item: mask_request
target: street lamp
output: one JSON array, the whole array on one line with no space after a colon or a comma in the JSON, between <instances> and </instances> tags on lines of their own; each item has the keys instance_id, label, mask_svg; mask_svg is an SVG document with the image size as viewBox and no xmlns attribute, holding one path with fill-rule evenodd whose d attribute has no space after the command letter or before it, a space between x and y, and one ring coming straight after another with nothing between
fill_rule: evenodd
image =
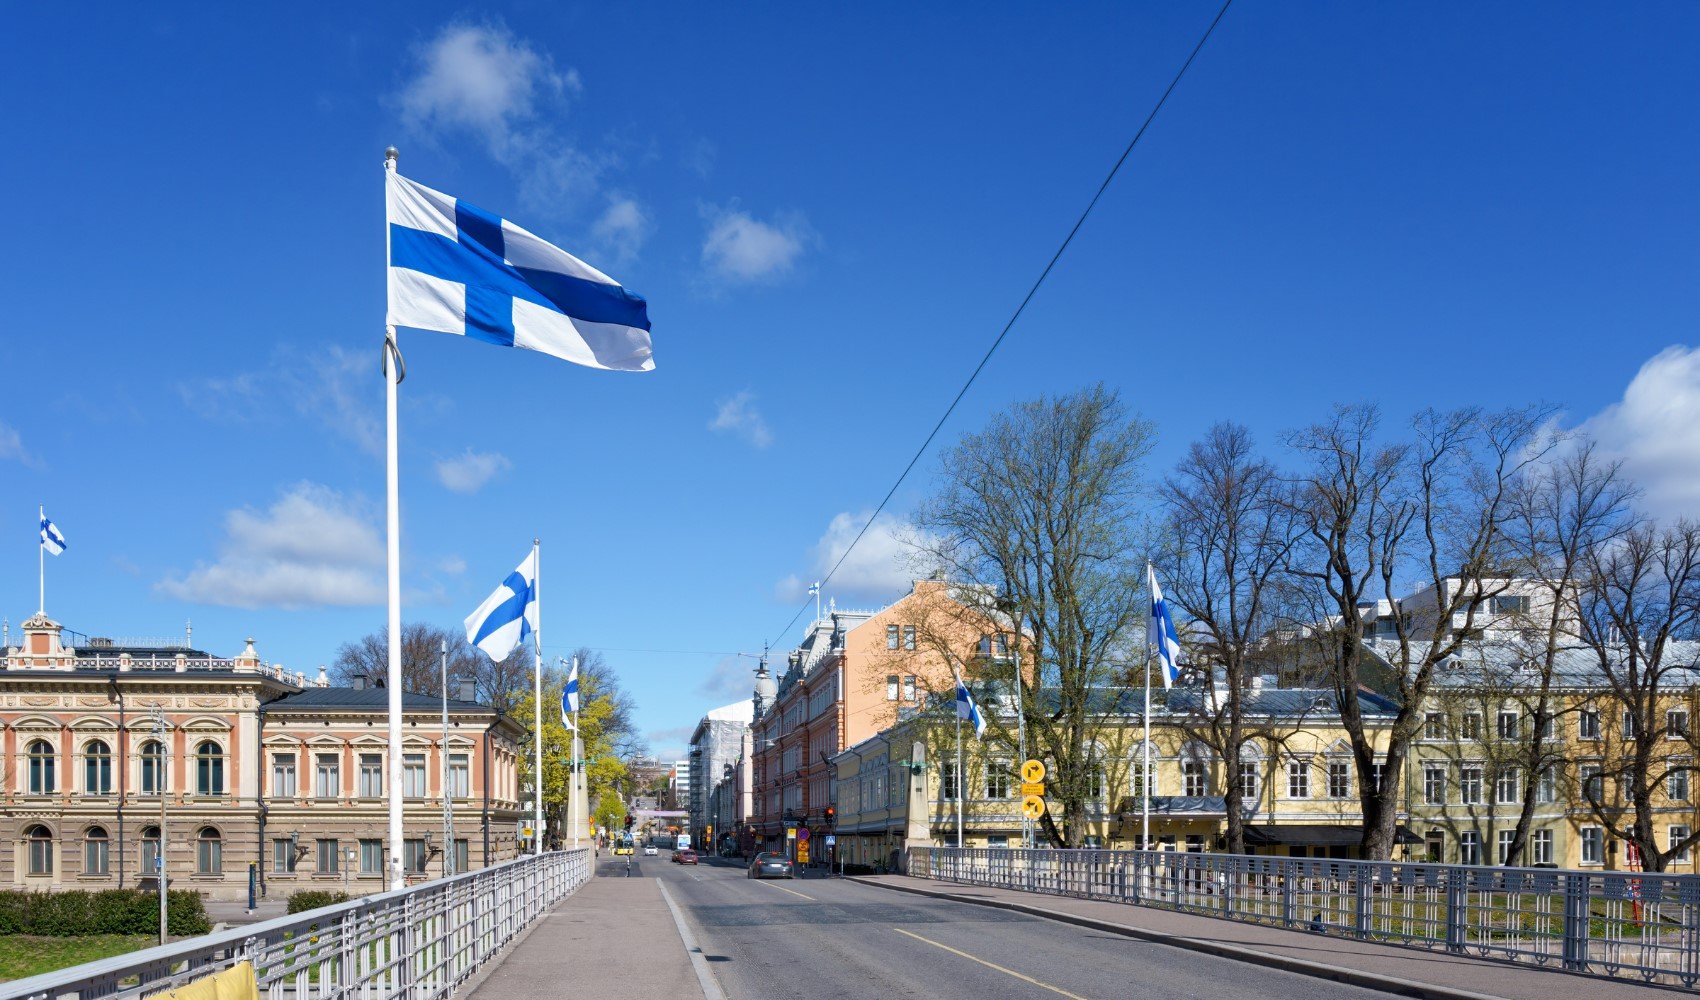
<instances>
[{"instance_id":1,"label":"street lamp","mask_svg":"<svg viewBox=\"0 0 1700 1000\"><path fill-rule=\"evenodd\" d=\"M347 850L345 857L344 873L345 891L345 896L350 895L350 871L357 861L358 854L356 850L351 848Z\"/></svg>"},{"instance_id":2,"label":"street lamp","mask_svg":"<svg viewBox=\"0 0 1700 1000\"><path fill-rule=\"evenodd\" d=\"M154 785L160 800L160 816L159 835L156 843L155 866L159 908L158 923L158 937L160 946L167 942L168 918L168 897L165 861L167 822L167 812L166 777L169 772L169 747L165 714L162 706L154 705L151 714L157 730L160 750Z\"/></svg>"}]
</instances>

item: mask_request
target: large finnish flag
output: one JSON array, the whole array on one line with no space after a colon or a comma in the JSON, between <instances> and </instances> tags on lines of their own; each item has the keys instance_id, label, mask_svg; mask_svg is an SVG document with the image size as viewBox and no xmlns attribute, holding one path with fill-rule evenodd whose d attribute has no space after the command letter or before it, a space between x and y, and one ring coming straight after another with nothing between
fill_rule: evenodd
<instances>
[{"instance_id":1,"label":"large finnish flag","mask_svg":"<svg viewBox=\"0 0 1700 1000\"><path fill-rule=\"evenodd\" d=\"M539 610L537 600L537 554L535 549L527 557L465 622L468 641L498 662L504 659L538 629Z\"/></svg>"},{"instance_id":2,"label":"large finnish flag","mask_svg":"<svg viewBox=\"0 0 1700 1000\"><path fill-rule=\"evenodd\" d=\"M982 738L986 727L986 723L977 704L959 675L956 679L955 699L957 719L969 721L973 727L976 738Z\"/></svg>"},{"instance_id":3,"label":"large finnish flag","mask_svg":"<svg viewBox=\"0 0 1700 1000\"><path fill-rule=\"evenodd\" d=\"M1181 676L1178 663L1180 652L1178 636L1168 604L1159 587L1153 567L1148 566L1149 587L1152 601L1149 628L1149 640L1154 647L1162 669L1162 679L1166 690Z\"/></svg>"},{"instance_id":4,"label":"large finnish flag","mask_svg":"<svg viewBox=\"0 0 1700 1000\"><path fill-rule=\"evenodd\" d=\"M579 681L578 662L575 658L563 689L561 701L561 716L562 724L569 730L575 729L571 716L579 711Z\"/></svg>"},{"instance_id":5,"label":"large finnish flag","mask_svg":"<svg viewBox=\"0 0 1700 1000\"><path fill-rule=\"evenodd\" d=\"M494 344L531 349L596 369L646 372L654 368L646 302L603 273L513 223L403 177L393 170L387 171L387 215L389 228L388 325L464 335Z\"/></svg>"},{"instance_id":6,"label":"large finnish flag","mask_svg":"<svg viewBox=\"0 0 1700 1000\"><path fill-rule=\"evenodd\" d=\"M40 544L48 553L56 555L61 554L67 546L66 540L55 524L42 513L40 517Z\"/></svg>"}]
</instances>

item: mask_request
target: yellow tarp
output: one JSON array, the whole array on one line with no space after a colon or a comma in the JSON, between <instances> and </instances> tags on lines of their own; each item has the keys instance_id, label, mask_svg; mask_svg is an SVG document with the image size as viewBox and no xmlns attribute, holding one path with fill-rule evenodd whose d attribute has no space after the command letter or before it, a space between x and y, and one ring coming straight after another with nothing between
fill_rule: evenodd
<instances>
[{"instance_id":1,"label":"yellow tarp","mask_svg":"<svg viewBox=\"0 0 1700 1000\"><path fill-rule=\"evenodd\" d=\"M250 962L243 961L229 969L194 981L169 991L149 995L143 1000L260 1000L255 973Z\"/></svg>"}]
</instances>

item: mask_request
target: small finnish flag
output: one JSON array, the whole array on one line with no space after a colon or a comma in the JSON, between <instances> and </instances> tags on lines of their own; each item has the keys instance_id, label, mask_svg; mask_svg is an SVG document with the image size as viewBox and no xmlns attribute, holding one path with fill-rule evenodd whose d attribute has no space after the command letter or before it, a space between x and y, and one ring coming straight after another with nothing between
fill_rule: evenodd
<instances>
[{"instance_id":1,"label":"small finnish flag","mask_svg":"<svg viewBox=\"0 0 1700 1000\"><path fill-rule=\"evenodd\" d=\"M67 546L64 536L52 521L46 517L44 511L40 514L40 541L41 547L51 554L57 555L62 553Z\"/></svg>"},{"instance_id":2,"label":"small finnish flag","mask_svg":"<svg viewBox=\"0 0 1700 1000\"><path fill-rule=\"evenodd\" d=\"M536 549L526 558L465 622L468 641L482 650L499 663L538 629L537 578Z\"/></svg>"},{"instance_id":3,"label":"small finnish flag","mask_svg":"<svg viewBox=\"0 0 1700 1000\"><path fill-rule=\"evenodd\" d=\"M561 717L563 725L570 730L575 729L571 716L579 710L579 682L578 663L575 659L563 690L561 704Z\"/></svg>"},{"instance_id":4,"label":"small finnish flag","mask_svg":"<svg viewBox=\"0 0 1700 1000\"><path fill-rule=\"evenodd\" d=\"M1150 641L1154 647L1162 669L1161 677L1165 688L1169 688L1180 677L1179 658L1181 650L1171 612L1158 584L1153 567L1147 566L1152 605L1149 625Z\"/></svg>"},{"instance_id":5,"label":"small finnish flag","mask_svg":"<svg viewBox=\"0 0 1700 1000\"><path fill-rule=\"evenodd\" d=\"M959 675L956 680L956 710L958 719L970 721L977 739L981 739L986 728L986 723L977 704Z\"/></svg>"},{"instance_id":6,"label":"small finnish flag","mask_svg":"<svg viewBox=\"0 0 1700 1000\"><path fill-rule=\"evenodd\" d=\"M596 369L646 372L654 368L647 303L602 272L511 222L387 170L387 218L389 226L388 325L463 335L497 345L531 349Z\"/></svg>"}]
</instances>

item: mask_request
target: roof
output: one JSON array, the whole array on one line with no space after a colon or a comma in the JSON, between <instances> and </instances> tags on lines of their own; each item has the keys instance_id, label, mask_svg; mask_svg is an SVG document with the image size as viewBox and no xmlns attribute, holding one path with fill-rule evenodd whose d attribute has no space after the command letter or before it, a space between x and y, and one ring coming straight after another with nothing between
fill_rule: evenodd
<instances>
[{"instance_id":1,"label":"roof","mask_svg":"<svg viewBox=\"0 0 1700 1000\"><path fill-rule=\"evenodd\" d=\"M389 692L386 688L314 687L270 701L265 706L268 712L280 710L324 710L328 709L375 710L387 710L389 703ZM404 712L419 711L440 711L444 700L438 696L407 692L403 694L402 707ZM449 711L462 713L475 712L493 712L492 708L477 703L450 698L447 703Z\"/></svg>"},{"instance_id":2,"label":"roof","mask_svg":"<svg viewBox=\"0 0 1700 1000\"><path fill-rule=\"evenodd\" d=\"M1358 846L1362 841L1364 828L1360 825L1310 824L1281 824L1277 825L1247 825L1244 829L1245 843L1249 846L1285 845L1290 846L1326 846L1333 847ZM1422 840L1403 825L1396 828L1396 842L1404 844L1422 844Z\"/></svg>"},{"instance_id":3,"label":"roof","mask_svg":"<svg viewBox=\"0 0 1700 1000\"><path fill-rule=\"evenodd\" d=\"M728 721L742 723L748 725L753 721L753 699L745 699L738 702L711 710L706 714L705 719L711 721Z\"/></svg>"},{"instance_id":4,"label":"roof","mask_svg":"<svg viewBox=\"0 0 1700 1000\"><path fill-rule=\"evenodd\" d=\"M1245 690L1242 695L1243 711L1250 716L1291 717L1338 716L1337 695L1333 690L1320 688L1256 688ZM1170 692L1166 704L1169 715L1183 715L1201 711L1204 706L1205 688L1177 688ZM1397 704L1381 695L1361 690L1358 694L1359 710L1365 717L1390 718L1397 714Z\"/></svg>"},{"instance_id":5,"label":"roof","mask_svg":"<svg viewBox=\"0 0 1700 1000\"><path fill-rule=\"evenodd\" d=\"M1486 686L1518 687L1540 676L1540 664L1544 654L1539 643L1527 643L1506 639L1468 644L1455 656L1441 662L1433 674L1435 687L1457 689ZM1553 680L1559 687L1590 689L1610 686L1596 649L1578 644L1556 650L1553 665ZM1663 652L1661 686L1673 690L1700 684L1700 641L1671 641ZM1393 653L1381 642L1370 642L1365 645L1383 658ZM1627 649L1607 652L1611 659L1621 663L1626 657Z\"/></svg>"}]
</instances>

